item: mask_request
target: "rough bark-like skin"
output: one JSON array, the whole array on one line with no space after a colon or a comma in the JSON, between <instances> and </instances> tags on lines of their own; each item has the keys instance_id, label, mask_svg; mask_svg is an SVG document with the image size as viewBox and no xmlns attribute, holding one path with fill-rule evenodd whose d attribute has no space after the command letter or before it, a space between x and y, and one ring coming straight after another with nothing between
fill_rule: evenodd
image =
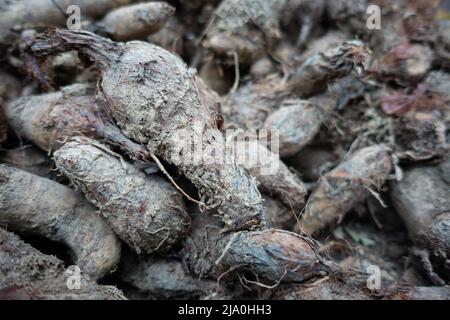
<instances>
[{"instance_id":1,"label":"rough bark-like skin","mask_svg":"<svg viewBox=\"0 0 450 320\"><path fill-rule=\"evenodd\" d=\"M15 167L34 174L43 177L51 179L57 174L52 171L53 163L49 156L39 149L31 145L15 149L3 150L0 154L0 162L6 163Z\"/></svg>"},{"instance_id":2,"label":"rough bark-like skin","mask_svg":"<svg viewBox=\"0 0 450 320\"><path fill-rule=\"evenodd\" d=\"M373 70L381 80L386 81L392 80L400 85L405 86L417 84L428 72L431 69L433 61L433 53L430 48L424 45L416 44L401 44L396 46L374 63Z\"/></svg>"},{"instance_id":3,"label":"rough bark-like skin","mask_svg":"<svg viewBox=\"0 0 450 320\"><path fill-rule=\"evenodd\" d=\"M0 3L0 44L9 44L21 33L13 32L14 29L22 30L26 28L42 26L48 27L51 26L64 26L68 18L63 15L59 9L52 0L11 0ZM116 7L137 1L129 0L78 0L75 2L71 0L59 0L57 3L65 13L68 6L75 4L79 6L83 18L88 17L98 17Z\"/></svg>"},{"instance_id":4,"label":"rough bark-like skin","mask_svg":"<svg viewBox=\"0 0 450 320\"><path fill-rule=\"evenodd\" d=\"M450 212L450 185L442 179L440 169L430 166L415 167L404 172L403 180L390 183L390 194L392 199L392 203L404 222L411 238L419 248L424 248L436 257L440 265L441 263L448 272L448 267L450 260L450 240L449 236ZM434 282L437 278L432 269L427 271ZM440 283L441 279L436 280ZM423 261L426 263L430 261Z\"/></svg>"},{"instance_id":5,"label":"rough bark-like skin","mask_svg":"<svg viewBox=\"0 0 450 320\"><path fill-rule=\"evenodd\" d=\"M119 41L123 41L135 39L142 39L149 35L158 31L162 28L170 16L174 15L175 8L164 2L147 2L128 6L121 7L110 12L99 22L100 26L114 39Z\"/></svg>"},{"instance_id":6,"label":"rough bark-like skin","mask_svg":"<svg viewBox=\"0 0 450 320\"><path fill-rule=\"evenodd\" d=\"M450 115L450 109L442 103L441 110L432 111L424 109L420 111L412 111L394 121L394 126L395 150L399 157L412 161L422 161L437 157L441 157L449 151L450 147L447 142L446 133L448 126L445 122L445 117Z\"/></svg>"},{"instance_id":7,"label":"rough bark-like skin","mask_svg":"<svg viewBox=\"0 0 450 320\"><path fill-rule=\"evenodd\" d=\"M297 175L289 170L289 169L281 160L278 155L273 153L255 140L251 140L247 142L243 141L237 141L232 145L233 151L237 160L259 183L258 188L264 193L277 197L289 208L298 213L303 208L307 191L303 183Z\"/></svg>"},{"instance_id":8,"label":"rough bark-like skin","mask_svg":"<svg viewBox=\"0 0 450 320\"><path fill-rule=\"evenodd\" d=\"M90 204L79 194L66 187L55 182L6 165L0 164L0 218L1 224L6 226L9 230L42 236L55 241L64 243L71 249L75 261L81 269L95 279L99 278L112 270L118 262L120 257L120 243L104 219L97 214L94 207Z\"/></svg>"},{"instance_id":9,"label":"rough bark-like skin","mask_svg":"<svg viewBox=\"0 0 450 320\"><path fill-rule=\"evenodd\" d=\"M25 300L35 300L39 299L52 300L83 300L87 299L98 300L124 300L125 298L120 290L112 286L106 286L98 285L87 276L81 273L80 288L71 290L67 285L70 274L65 272L64 263L53 256L43 254L21 240L15 235L0 228L0 299Z\"/></svg>"},{"instance_id":10,"label":"rough bark-like skin","mask_svg":"<svg viewBox=\"0 0 450 320\"><path fill-rule=\"evenodd\" d=\"M363 200L368 194L367 188L374 189L379 188L384 182L391 170L391 162L388 150L385 145L375 145L373 146L364 148L357 151L347 160L343 162L319 180L319 184L310 197L307 204L305 212L300 221L300 230L308 234L313 234L327 226L340 221L347 212L352 209L356 203Z\"/></svg>"},{"instance_id":11,"label":"rough bark-like skin","mask_svg":"<svg viewBox=\"0 0 450 320\"><path fill-rule=\"evenodd\" d=\"M29 140L46 151L56 150L70 137L81 135L102 140L121 148L134 159L143 158L147 152L145 148L131 141L122 134L105 112L101 101L97 100L91 87L83 84L76 84L64 88L60 91L46 94L26 96L12 101L6 105L6 113L11 126L18 135Z\"/></svg>"},{"instance_id":12,"label":"rough bark-like skin","mask_svg":"<svg viewBox=\"0 0 450 320\"><path fill-rule=\"evenodd\" d=\"M208 108L202 104L192 75L184 64L178 57L159 47L145 42L134 41L123 44L112 42L88 32L78 31L57 30L36 40L29 48L37 54L72 48L79 49L98 62L103 72L99 88L107 107L126 136L138 142L146 145L149 151L175 166L197 187L202 198L210 208L216 208L224 223L231 229L247 228L259 224L263 212L261 197L254 181L236 161L227 153L225 144L214 120L208 113ZM204 142L202 161L193 161L190 139ZM230 159L224 163L217 155L224 155ZM215 150L214 155L205 150Z\"/></svg>"},{"instance_id":13,"label":"rough bark-like skin","mask_svg":"<svg viewBox=\"0 0 450 320\"><path fill-rule=\"evenodd\" d=\"M141 171L122 160L119 155L114 154L104 146L90 139L79 137L71 140L54 153L54 157L58 169L83 191L87 199L97 206L119 237L139 253L150 253L158 250L163 252L169 248L185 234L189 226L189 218L186 212L182 197L169 182L157 176L147 176Z\"/></svg>"},{"instance_id":14,"label":"rough bark-like skin","mask_svg":"<svg viewBox=\"0 0 450 320\"><path fill-rule=\"evenodd\" d=\"M263 128L269 130L277 130L279 137L279 152L281 157L288 157L294 155L311 142L319 130L323 122L332 109L333 104L318 105L306 100L294 99L296 100L286 100L281 104L280 108L269 116L265 122Z\"/></svg>"},{"instance_id":15,"label":"rough bark-like skin","mask_svg":"<svg viewBox=\"0 0 450 320\"><path fill-rule=\"evenodd\" d=\"M213 219L206 219L202 216L194 220L191 235L186 239L184 253L190 271L200 276L210 276L217 278L232 267L237 271L247 271L258 277L271 282L269 285L279 282L301 282L309 278L326 274L329 269L317 255L308 240L294 233L275 229L267 229L263 231L242 231L234 233L222 233L221 229Z\"/></svg>"},{"instance_id":16,"label":"rough bark-like skin","mask_svg":"<svg viewBox=\"0 0 450 320\"><path fill-rule=\"evenodd\" d=\"M288 90L297 92L303 97L307 97L323 91L327 88L327 86L331 81L349 74L354 70L361 72L367 69L370 57L370 50L360 41L355 40L342 43L336 47L326 51L317 53L303 63L289 81L288 86Z\"/></svg>"},{"instance_id":17,"label":"rough bark-like skin","mask_svg":"<svg viewBox=\"0 0 450 320\"><path fill-rule=\"evenodd\" d=\"M266 52L266 48L272 44L280 35L279 24L279 17L280 11L286 2L286 0L223 0L215 12L207 30L206 38L203 45L220 55L227 55L232 57L233 52L237 53L240 63L248 63L253 61L257 57Z\"/></svg>"},{"instance_id":18,"label":"rough bark-like skin","mask_svg":"<svg viewBox=\"0 0 450 320\"><path fill-rule=\"evenodd\" d=\"M123 282L137 289L142 293L148 295L149 298L164 299L198 299L212 295L218 289L220 289L215 281L203 279L199 279L189 274L184 268L181 262L173 259L162 258L150 256L139 258L129 255L122 258L122 262L118 271L118 278Z\"/></svg>"}]
</instances>

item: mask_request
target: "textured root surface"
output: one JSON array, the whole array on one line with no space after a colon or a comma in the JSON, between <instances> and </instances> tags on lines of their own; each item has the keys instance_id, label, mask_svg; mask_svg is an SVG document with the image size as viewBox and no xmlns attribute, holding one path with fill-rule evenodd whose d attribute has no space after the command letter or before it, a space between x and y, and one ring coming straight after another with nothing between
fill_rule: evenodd
<instances>
[{"instance_id":1,"label":"textured root surface","mask_svg":"<svg viewBox=\"0 0 450 320\"><path fill-rule=\"evenodd\" d=\"M69 289L70 280L71 273L66 271L62 262L53 256L45 255L35 249L21 240L15 235L0 228L0 275L0 299L27 300L45 299L46 300L83 300L87 299L98 300L124 300L125 298L120 290L112 286L104 286L98 285L85 275L80 273L79 289Z\"/></svg>"},{"instance_id":2,"label":"textured root surface","mask_svg":"<svg viewBox=\"0 0 450 320\"><path fill-rule=\"evenodd\" d=\"M55 159L58 169L68 177L75 185L79 186L89 200L96 205L120 238L126 242L139 253L143 252L150 253L158 250L165 251L185 234L189 226L189 218L186 212L182 197L168 182L157 176L147 176L136 168L122 160L119 155L114 154L104 146L90 139L79 137L68 142L55 153Z\"/></svg>"},{"instance_id":3,"label":"textured root surface","mask_svg":"<svg viewBox=\"0 0 450 320\"><path fill-rule=\"evenodd\" d=\"M97 214L94 207L89 204L81 195L64 186L52 181L15 168L0 164L0 222L10 230L42 236L49 239L66 244L71 249L75 261L85 273L96 279L110 272L117 265L120 255L120 243L104 219Z\"/></svg>"}]
</instances>

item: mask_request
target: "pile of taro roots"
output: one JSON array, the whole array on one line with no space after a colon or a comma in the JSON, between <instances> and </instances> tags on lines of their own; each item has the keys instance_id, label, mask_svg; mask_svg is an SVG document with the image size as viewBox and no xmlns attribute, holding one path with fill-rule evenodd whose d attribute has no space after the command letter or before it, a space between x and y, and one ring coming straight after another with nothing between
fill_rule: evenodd
<instances>
[{"instance_id":1,"label":"pile of taro roots","mask_svg":"<svg viewBox=\"0 0 450 320\"><path fill-rule=\"evenodd\" d=\"M450 299L450 182L449 132L450 80L450 1L424 0L221 0L176 1L139 3L131 0L76 1L82 19L65 12L71 1L19 0L0 2L0 299Z\"/></svg>"}]
</instances>

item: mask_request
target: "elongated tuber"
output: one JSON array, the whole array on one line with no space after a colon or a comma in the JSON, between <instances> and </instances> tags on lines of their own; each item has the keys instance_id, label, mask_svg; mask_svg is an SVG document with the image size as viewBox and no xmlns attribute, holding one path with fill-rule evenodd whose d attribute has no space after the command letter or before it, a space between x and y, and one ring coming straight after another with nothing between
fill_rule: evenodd
<instances>
[{"instance_id":1,"label":"elongated tuber","mask_svg":"<svg viewBox=\"0 0 450 320\"><path fill-rule=\"evenodd\" d=\"M377 188L381 187L391 170L391 162L389 153L387 147L383 145L374 145L356 151L350 158L343 162L319 180L319 184L308 200L305 211L301 219L299 226L300 230L308 234L313 234L334 223L339 222L348 211L351 210L356 203L363 200L373 188Z\"/></svg>"},{"instance_id":2,"label":"elongated tuber","mask_svg":"<svg viewBox=\"0 0 450 320\"><path fill-rule=\"evenodd\" d=\"M295 212L299 212L304 206L306 194L306 189L303 183L297 175L289 170L289 169L280 159L278 155L273 153L263 145L256 140L242 141L231 142L234 155L239 163L260 183L258 187L263 193L276 197L282 201L286 206Z\"/></svg>"},{"instance_id":3,"label":"elongated tuber","mask_svg":"<svg viewBox=\"0 0 450 320\"><path fill-rule=\"evenodd\" d=\"M186 240L184 251L185 258L191 271L200 276L211 276L219 279L228 272L235 271L247 271L257 277L270 281L270 286L281 282L301 282L312 277L318 277L327 273L330 266L317 256L310 242L297 234L286 231L274 229L268 229L261 231L242 231L234 233L223 233L213 219L206 219L202 216L193 220L192 234Z\"/></svg>"},{"instance_id":4,"label":"elongated tuber","mask_svg":"<svg viewBox=\"0 0 450 320\"><path fill-rule=\"evenodd\" d=\"M170 183L157 176L148 176L133 166L124 162L119 156L110 151L104 146L89 138L75 137L55 152L54 157L58 169L83 191L87 199L100 208L100 212L107 220L118 236L138 253L150 253L154 251L165 251L185 234L189 226L189 219L181 196Z\"/></svg>"},{"instance_id":5,"label":"elongated tuber","mask_svg":"<svg viewBox=\"0 0 450 320\"><path fill-rule=\"evenodd\" d=\"M70 280L71 275L75 276L76 268L65 270L63 262L57 259L56 257L43 254L21 240L14 234L5 230L0 228L0 273L2 276L0 279L0 299L23 300L35 300L39 299L52 300L60 300L64 299L77 300L91 299L96 300L124 300L126 299L121 291L112 286L105 286L97 284L84 274L80 273L78 278L74 281Z\"/></svg>"},{"instance_id":6,"label":"elongated tuber","mask_svg":"<svg viewBox=\"0 0 450 320\"><path fill-rule=\"evenodd\" d=\"M296 71L289 81L287 87L288 90L297 92L303 97L307 97L324 91L329 83L333 80L347 75L355 69L359 74L368 69L370 57L370 50L365 46L363 42L356 40L342 43L338 46L323 52L318 52L305 61Z\"/></svg>"},{"instance_id":7,"label":"elongated tuber","mask_svg":"<svg viewBox=\"0 0 450 320\"><path fill-rule=\"evenodd\" d=\"M227 153L224 141L214 119L209 116L207 109L201 102L193 77L184 64L178 57L157 46L148 43L136 41L125 43L116 43L84 31L56 30L48 34L37 37L29 49L36 54L45 54L66 49L77 49L85 53L98 63L102 70L102 79L99 85L99 92L106 102L105 106L115 119L118 125L129 138L146 145L150 152L172 164L196 186L209 207L216 208L225 223L232 229L247 228L260 223L262 212L261 197L253 180ZM193 160L191 149L192 137L206 144L201 150L201 161ZM231 159L225 163L218 159L221 154Z\"/></svg>"},{"instance_id":8,"label":"elongated tuber","mask_svg":"<svg viewBox=\"0 0 450 320\"><path fill-rule=\"evenodd\" d=\"M450 256L450 238L448 233L450 224L450 195L448 182L442 179L442 175L439 169L431 166L421 166L405 170L402 181L393 181L390 185L390 195L392 199L392 203L407 227L410 237L422 251L418 252L423 264L424 269L433 282L440 285L444 283L439 271L439 265L444 266L444 276L448 270L448 263ZM429 259L439 262L433 266Z\"/></svg>"},{"instance_id":9,"label":"elongated tuber","mask_svg":"<svg viewBox=\"0 0 450 320\"><path fill-rule=\"evenodd\" d=\"M40 0L36 2L36 0L13 0L11 1L3 1L0 4L0 44L9 44L15 40L23 29L35 27L64 26L68 20L66 14L70 6L74 4L71 0L60 0L56 3L51 0ZM75 4L79 7L80 13L83 17L98 17L104 14L113 8L133 2L133 0L99 0L95 1L87 0L78 0Z\"/></svg>"},{"instance_id":10,"label":"elongated tuber","mask_svg":"<svg viewBox=\"0 0 450 320\"><path fill-rule=\"evenodd\" d=\"M82 196L68 188L55 182L0 163L0 222L10 230L43 237L66 244L71 250L76 264L85 272L96 279L110 272L117 265L120 255L120 243L104 219L95 212L95 208L88 203Z\"/></svg>"},{"instance_id":11,"label":"elongated tuber","mask_svg":"<svg viewBox=\"0 0 450 320\"><path fill-rule=\"evenodd\" d=\"M98 23L99 27L114 39L120 41L136 39L142 39L160 30L164 25L168 18L174 14L175 8L164 2L148 2L120 7L111 11Z\"/></svg>"},{"instance_id":12,"label":"elongated tuber","mask_svg":"<svg viewBox=\"0 0 450 320\"><path fill-rule=\"evenodd\" d=\"M133 142L122 134L105 112L102 102L95 98L93 90L89 85L81 84L76 84L62 88L62 91L38 95L33 95L14 100L6 105L6 114L11 125L18 135L29 140L46 151L52 151L58 149L68 138L78 135L83 135L105 141L121 148L134 159L144 158L147 152L144 147Z\"/></svg>"},{"instance_id":13,"label":"elongated tuber","mask_svg":"<svg viewBox=\"0 0 450 320\"><path fill-rule=\"evenodd\" d=\"M240 63L249 63L266 51L266 47L271 45L280 35L279 24L279 18L281 6L287 1L283 0L223 0L215 12L207 28L206 38L203 43L205 47L210 48L219 55L233 57L233 54L237 55Z\"/></svg>"}]
</instances>

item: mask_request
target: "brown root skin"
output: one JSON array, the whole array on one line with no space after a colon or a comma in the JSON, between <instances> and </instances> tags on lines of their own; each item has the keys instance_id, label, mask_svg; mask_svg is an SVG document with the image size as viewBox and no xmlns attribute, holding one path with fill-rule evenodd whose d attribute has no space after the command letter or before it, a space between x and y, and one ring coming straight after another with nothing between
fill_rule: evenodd
<instances>
[{"instance_id":1,"label":"brown root skin","mask_svg":"<svg viewBox=\"0 0 450 320\"><path fill-rule=\"evenodd\" d=\"M421 81L431 68L433 61L433 53L430 48L424 45L416 44L401 44L396 46L379 59L375 60L372 70L382 81L387 81L391 80L402 86L407 86L414 85Z\"/></svg>"},{"instance_id":2,"label":"brown root skin","mask_svg":"<svg viewBox=\"0 0 450 320\"><path fill-rule=\"evenodd\" d=\"M232 142L233 153L238 161L249 173L253 177L259 182L258 188L264 193L278 198L290 209L297 213L303 208L307 191L303 183L297 175L289 170L289 168L283 163L278 155L273 153L267 148L256 140L251 140L247 142L242 140Z\"/></svg>"},{"instance_id":3,"label":"brown root skin","mask_svg":"<svg viewBox=\"0 0 450 320\"><path fill-rule=\"evenodd\" d=\"M399 158L411 161L421 161L444 156L450 149L446 136L447 126L445 123L445 117L444 113L448 113L445 104L440 104L441 110L428 110L412 111L394 121L394 126L395 150Z\"/></svg>"},{"instance_id":4,"label":"brown root skin","mask_svg":"<svg viewBox=\"0 0 450 320\"><path fill-rule=\"evenodd\" d=\"M97 206L119 237L138 253L151 253L155 251L166 251L186 233L189 226L189 220L182 197L169 182L157 176L147 176L141 171L129 164L124 162L119 155L115 154L94 140L83 137L77 137L72 139L55 152L54 157L58 169L83 191L87 199Z\"/></svg>"},{"instance_id":5,"label":"brown root skin","mask_svg":"<svg viewBox=\"0 0 450 320\"><path fill-rule=\"evenodd\" d=\"M113 39L119 41L124 41L136 39L143 39L151 34L160 30L171 16L175 13L175 8L164 2L148 2L120 7L109 12L97 25L103 30Z\"/></svg>"},{"instance_id":6,"label":"brown root skin","mask_svg":"<svg viewBox=\"0 0 450 320\"><path fill-rule=\"evenodd\" d=\"M296 73L292 76L287 85L287 90L297 92L303 97L308 97L326 90L328 84L335 79L343 77L355 70L360 73L368 69L371 56L370 51L363 42L356 40L345 42L335 47L324 52L320 52L315 54L308 59L297 69Z\"/></svg>"},{"instance_id":7,"label":"brown root skin","mask_svg":"<svg viewBox=\"0 0 450 320\"><path fill-rule=\"evenodd\" d=\"M117 276L120 281L137 289L140 293L148 298L155 299L200 299L210 297L216 298L216 291L222 289L215 281L206 279L200 279L189 274L184 268L181 262L173 259L154 257L156 256L139 257L129 254L121 258L121 263L117 272Z\"/></svg>"},{"instance_id":8,"label":"brown root skin","mask_svg":"<svg viewBox=\"0 0 450 320\"><path fill-rule=\"evenodd\" d=\"M263 55L270 46L280 37L281 33L279 29L279 17L283 4L287 1L271 0L223 0L216 10L207 28L206 38L203 42L204 46L212 50L217 54L221 56L228 56L233 62L233 53L236 53L241 64L247 64L251 62L259 56Z\"/></svg>"},{"instance_id":9,"label":"brown root skin","mask_svg":"<svg viewBox=\"0 0 450 320\"><path fill-rule=\"evenodd\" d=\"M28 234L42 236L51 240L66 244L71 250L75 261L83 271L90 275L94 279L98 279L111 271L119 261L121 244L102 217L97 214L94 207L89 204L82 196L68 188L55 182L12 167L0 164L0 220L11 230Z\"/></svg>"},{"instance_id":10,"label":"brown root skin","mask_svg":"<svg viewBox=\"0 0 450 320\"><path fill-rule=\"evenodd\" d=\"M124 136L105 112L101 101L98 101L94 95L94 89L88 85L76 84L63 88L58 92L29 96L14 100L6 105L6 113L11 126L18 135L31 141L44 150L50 152L57 149L67 141L70 137L82 135L104 141L109 144L120 148L134 160L146 158L147 152L144 147L133 142Z\"/></svg>"},{"instance_id":11,"label":"brown root skin","mask_svg":"<svg viewBox=\"0 0 450 320\"><path fill-rule=\"evenodd\" d=\"M211 276L219 281L230 272L247 272L264 282L268 286L275 286L282 282L301 282L313 277L323 276L329 271L329 267L322 259L317 256L308 239L287 231L272 229L268 229L261 231L244 231L232 233L223 233L222 230L214 219L206 219L202 216L196 218L193 223L192 233L186 240L183 252L190 271L199 276Z\"/></svg>"},{"instance_id":12,"label":"brown root skin","mask_svg":"<svg viewBox=\"0 0 450 320\"><path fill-rule=\"evenodd\" d=\"M124 43L116 43L87 32L79 31L56 30L50 34L40 36L31 43L30 49L41 54L57 50L73 48L82 51L98 63L102 69L102 79L99 85L100 93L106 103L107 111L111 113L124 134L135 141L144 144L150 152L172 164L198 188L201 198L205 198L208 206L216 209L229 229L249 228L260 223L263 212L260 195L253 179L227 153L223 139L215 121L208 113L208 108L202 104L192 75L184 63L178 57L159 47L145 42L135 41ZM214 153L202 152L202 161L193 160L191 144L188 140L193 138L205 142L204 150L214 150ZM224 163L216 155L223 155L230 160Z\"/></svg>"},{"instance_id":13,"label":"brown root skin","mask_svg":"<svg viewBox=\"0 0 450 320\"><path fill-rule=\"evenodd\" d=\"M35 147L30 145L14 149L4 150L0 153L0 162L11 165L15 167L39 176L50 179L55 180L56 172L53 171L53 163L48 155L44 152L39 149Z\"/></svg>"},{"instance_id":14,"label":"brown root skin","mask_svg":"<svg viewBox=\"0 0 450 320\"><path fill-rule=\"evenodd\" d=\"M249 82L239 87L239 89L228 97L224 98L221 105L221 112L224 116L226 120L226 126L231 128L254 129L260 129L269 115L277 109L284 98L290 96L282 84L282 79L277 75L271 75L256 82Z\"/></svg>"},{"instance_id":15,"label":"brown root skin","mask_svg":"<svg viewBox=\"0 0 450 320\"><path fill-rule=\"evenodd\" d=\"M304 147L311 142L319 130L327 116L332 110L333 104L318 105L309 100L292 99L294 100L284 100L279 109L270 115L265 122L263 128L269 130L277 130L279 137L279 152L281 157L287 157L295 155Z\"/></svg>"},{"instance_id":16,"label":"brown root skin","mask_svg":"<svg viewBox=\"0 0 450 320\"><path fill-rule=\"evenodd\" d=\"M58 1L59 8L52 0L15 0L11 1L4 1L0 6L0 44L10 44L14 41L21 30L32 27L48 27L65 26L67 19L60 11L66 12L67 7L74 4L73 1L66 0ZM138 1L130 0L102 0L98 1L82 0L76 3L79 7L83 18L88 17L95 18L103 15L113 8Z\"/></svg>"},{"instance_id":17,"label":"brown root skin","mask_svg":"<svg viewBox=\"0 0 450 320\"><path fill-rule=\"evenodd\" d=\"M0 299L23 300L35 300L39 299L50 300L83 300L87 299L98 300L122 300L126 299L121 291L112 286L97 285L94 281L83 273L81 273L80 288L76 290L68 288L69 277L74 274L66 270L62 261L53 256L43 254L21 240L14 234L5 230L0 228L0 273L2 276L0 279Z\"/></svg>"},{"instance_id":18,"label":"brown root skin","mask_svg":"<svg viewBox=\"0 0 450 320\"><path fill-rule=\"evenodd\" d=\"M306 207L305 212L301 218L299 229L309 235L316 233L326 227L340 221L347 212L352 209L355 204L363 200L369 193L369 189L374 192L383 185L391 170L391 161L388 148L384 145L376 145L364 148L357 151L348 159L339 165L320 179L317 187L309 198Z\"/></svg>"},{"instance_id":19,"label":"brown root skin","mask_svg":"<svg viewBox=\"0 0 450 320\"><path fill-rule=\"evenodd\" d=\"M449 214L450 210L449 189L449 184L443 179L439 168L428 166L416 167L404 171L403 180L390 183L390 194L392 199L392 203L407 227L410 237L418 247L426 251L418 251L425 271L432 281L437 284L443 284L442 276L446 277L449 268L450 252L450 240L448 235L450 220ZM435 258L430 261L430 254Z\"/></svg>"}]
</instances>

